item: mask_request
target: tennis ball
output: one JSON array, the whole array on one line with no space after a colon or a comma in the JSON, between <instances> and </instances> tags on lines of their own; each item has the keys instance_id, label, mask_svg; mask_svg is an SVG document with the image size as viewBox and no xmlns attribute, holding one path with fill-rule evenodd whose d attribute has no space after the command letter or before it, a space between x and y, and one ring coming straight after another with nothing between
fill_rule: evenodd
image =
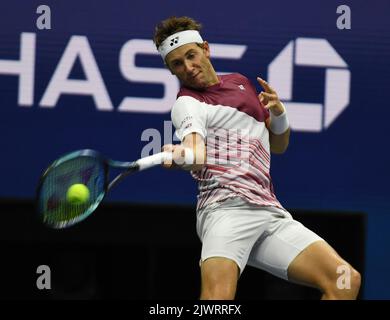
<instances>
[{"instance_id":1,"label":"tennis ball","mask_svg":"<svg viewBox=\"0 0 390 320\"><path fill-rule=\"evenodd\" d=\"M72 184L74 185L70 186L67 192L66 197L67 201L73 204L79 205L82 204L86 203L89 199L90 195L89 190L87 186L83 184Z\"/></svg>"}]
</instances>

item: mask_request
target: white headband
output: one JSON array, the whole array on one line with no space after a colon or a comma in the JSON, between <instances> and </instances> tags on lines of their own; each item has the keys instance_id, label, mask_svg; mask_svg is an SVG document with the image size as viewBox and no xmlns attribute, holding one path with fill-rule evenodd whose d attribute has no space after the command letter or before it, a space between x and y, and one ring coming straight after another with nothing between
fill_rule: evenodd
<instances>
[{"instance_id":1,"label":"white headband","mask_svg":"<svg viewBox=\"0 0 390 320\"><path fill-rule=\"evenodd\" d=\"M183 31L173 34L165 39L158 48L158 50L162 57L165 62L165 57L172 51L181 46L190 43L203 43L203 39L202 38L197 30L185 30L187 31Z\"/></svg>"}]
</instances>

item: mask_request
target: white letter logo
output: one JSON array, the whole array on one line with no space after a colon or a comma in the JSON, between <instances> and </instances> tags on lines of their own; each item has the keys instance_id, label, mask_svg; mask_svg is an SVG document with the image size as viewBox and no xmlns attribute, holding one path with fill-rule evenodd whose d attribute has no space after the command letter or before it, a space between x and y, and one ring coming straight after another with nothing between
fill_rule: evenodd
<instances>
[{"instance_id":1,"label":"white letter logo","mask_svg":"<svg viewBox=\"0 0 390 320\"><path fill-rule=\"evenodd\" d=\"M43 15L39 16L36 22L36 24L37 28L41 30L46 29L51 29L51 11L49 6L45 5L40 5L35 12Z\"/></svg>"},{"instance_id":2,"label":"white letter logo","mask_svg":"<svg viewBox=\"0 0 390 320\"><path fill-rule=\"evenodd\" d=\"M87 38L83 36L72 36L61 58L45 92L40 102L40 106L47 108L53 108L57 103L61 95L66 93L70 94L91 95L94 100L98 110L105 111L110 111L114 109L105 86L97 64ZM69 75L75 63L77 58L79 58L86 76L86 80L69 79Z\"/></svg>"},{"instance_id":3,"label":"white letter logo","mask_svg":"<svg viewBox=\"0 0 390 320\"><path fill-rule=\"evenodd\" d=\"M11 75L15 75L19 76L18 103L20 105L29 107L33 105L34 95L34 84L35 62L35 49L36 37L34 33L21 33L20 60L6 60L0 59L0 74Z\"/></svg>"},{"instance_id":4,"label":"white letter logo","mask_svg":"<svg viewBox=\"0 0 390 320\"><path fill-rule=\"evenodd\" d=\"M337 28L341 30L346 29L351 29L351 11L349 6L345 5L339 5L336 12L340 14L340 13L342 14L338 17L336 22Z\"/></svg>"},{"instance_id":5,"label":"white letter logo","mask_svg":"<svg viewBox=\"0 0 390 320\"><path fill-rule=\"evenodd\" d=\"M164 96L160 98L132 97L125 97L120 104L118 110L122 112L165 113L170 111L175 101L177 93L181 87L176 77L171 74L169 70L160 68L149 68L136 66L135 59L137 54L160 55L151 40L133 39L126 42L120 52L120 63L119 61L120 70L124 78L130 81L146 83L156 83L164 85ZM247 47L243 45L215 44L210 44L210 49L213 54L213 58L226 59L240 59L245 52ZM217 73L223 74L221 71Z\"/></svg>"},{"instance_id":6,"label":"white letter logo","mask_svg":"<svg viewBox=\"0 0 390 320\"><path fill-rule=\"evenodd\" d=\"M36 272L39 274L43 274L39 276L36 282L37 288L41 290L44 289L51 289L51 271L48 265L39 265Z\"/></svg>"},{"instance_id":7,"label":"white letter logo","mask_svg":"<svg viewBox=\"0 0 390 320\"><path fill-rule=\"evenodd\" d=\"M277 89L278 95L283 102L287 110L289 116L291 128L297 131L304 131L319 132L329 127L349 104L350 86L350 72L347 68L348 66L326 39L297 38L297 41L290 41L289 43L268 66L268 78L271 85ZM323 104L314 103L292 102L293 76L293 69L294 65L312 67L326 67L325 80L325 100Z\"/></svg>"},{"instance_id":8,"label":"white letter logo","mask_svg":"<svg viewBox=\"0 0 390 320\"><path fill-rule=\"evenodd\" d=\"M160 83L164 85L164 98L125 97L119 106L118 110L122 112L162 113L169 112L175 100L179 88L179 84L175 77L166 69L139 67L136 66L135 59L137 54L150 54L159 55L151 40L134 39L128 41L122 48L120 52L120 59L119 64L121 73L127 80L145 83Z\"/></svg>"},{"instance_id":9,"label":"white letter logo","mask_svg":"<svg viewBox=\"0 0 390 320\"><path fill-rule=\"evenodd\" d=\"M336 284L338 289L351 289L351 272L350 268L346 265L341 265L337 267L337 272L338 274L342 274L337 278L337 282Z\"/></svg>"}]
</instances>

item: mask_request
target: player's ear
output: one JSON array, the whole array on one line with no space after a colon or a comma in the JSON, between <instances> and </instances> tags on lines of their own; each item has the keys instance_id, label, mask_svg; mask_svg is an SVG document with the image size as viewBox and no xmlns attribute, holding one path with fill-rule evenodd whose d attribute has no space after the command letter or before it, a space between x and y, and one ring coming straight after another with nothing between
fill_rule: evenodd
<instances>
[{"instance_id":1,"label":"player's ear","mask_svg":"<svg viewBox=\"0 0 390 320\"><path fill-rule=\"evenodd\" d=\"M169 66L166 62L165 60L164 63L164 64L166 68L170 71L172 75L175 75Z\"/></svg>"},{"instance_id":2,"label":"player's ear","mask_svg":"<svg viewBox=\"0 0 390 320\"><path fill-rule=\"evenodd\" d=\"M206 41L204 41L203 44L203 50L207 58L210 58L210 50L209 43Z\"/></svg>"}]
</instances>

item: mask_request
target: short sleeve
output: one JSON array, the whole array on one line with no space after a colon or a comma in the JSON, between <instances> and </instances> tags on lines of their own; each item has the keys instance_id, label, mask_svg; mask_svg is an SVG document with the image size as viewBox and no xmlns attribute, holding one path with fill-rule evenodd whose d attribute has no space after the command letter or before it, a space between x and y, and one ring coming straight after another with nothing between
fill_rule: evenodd
<instances>
[{"instance_id":1,"label":"short sleeve","mask_svg":"<svg viewBox=\"0 0 390 320\"><path fill-rule=\"evenodd\" d=\"M205 107L203 103L192 97L188 96L180 96L176 101L171 111L171 118L174 126L176 130L176 134L178 138L182 141L187 134L194 133L199 133L205 140L207 133L206 124L207 116Z\"/></svg>"}]
</instances>

